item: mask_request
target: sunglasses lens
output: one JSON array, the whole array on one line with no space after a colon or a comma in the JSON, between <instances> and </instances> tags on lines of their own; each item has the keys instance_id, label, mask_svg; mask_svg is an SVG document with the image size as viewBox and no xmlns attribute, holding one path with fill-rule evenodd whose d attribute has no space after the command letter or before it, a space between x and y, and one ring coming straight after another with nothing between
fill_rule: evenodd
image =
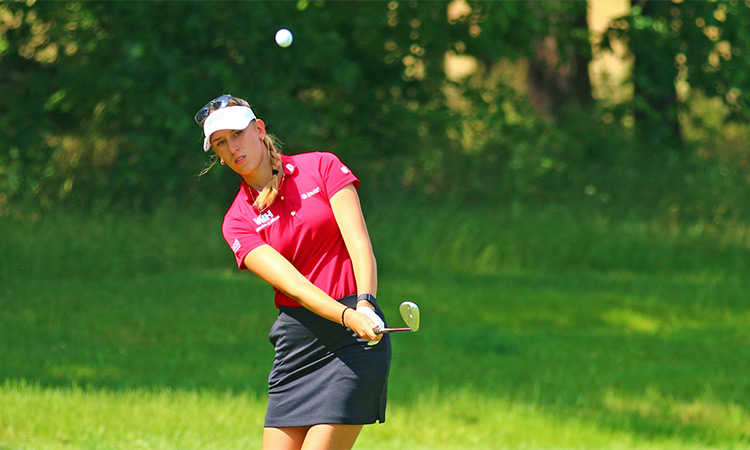
<instances>
[{"instance_id":1,"label":"sunglasses lens","mask_svg":"<svg viewBox=\"0 0 750 450\"><path fill-rule=\"evenodd\" d=\"M209 107L204 107L195 115L194 119L199 125L203 123L207 117L209 111Z\"/></svg>"},{"instance_id":2,"label":"sunglasses lens","mask_svg":"<svg viewBox=\"0 0 750 450\"><path fill-rule=\"evenodd\" d=\"M237 99L229 94L225 94L215 99L208 103L196 114L194 118L196 122L200 125L205 121L211 111L211 109L215 110L224 108L228 106L230 100L235 102L236 104L241 105L242 103Z\"/></svg>"}]
</instances>

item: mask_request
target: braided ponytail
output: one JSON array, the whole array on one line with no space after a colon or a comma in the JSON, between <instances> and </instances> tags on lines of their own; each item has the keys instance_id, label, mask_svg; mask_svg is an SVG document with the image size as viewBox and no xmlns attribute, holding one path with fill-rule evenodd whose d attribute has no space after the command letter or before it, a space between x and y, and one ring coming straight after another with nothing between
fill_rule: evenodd
<instances>
[{"instance_id":1,"label":"braided ponytail","mask_svg":"<svg viewBox=\"0 0 750 450\"><path fill-rule=\"evenodd\" d=\"M271 165L274 172L270 182L263 188L253 204L254 207L261 211L269 208L278 195L283 173L281 157L281 153L278 149L279 143L275 136L266 134L263 140L264 145L268 148Z\"/></svg>"}]
</instances>

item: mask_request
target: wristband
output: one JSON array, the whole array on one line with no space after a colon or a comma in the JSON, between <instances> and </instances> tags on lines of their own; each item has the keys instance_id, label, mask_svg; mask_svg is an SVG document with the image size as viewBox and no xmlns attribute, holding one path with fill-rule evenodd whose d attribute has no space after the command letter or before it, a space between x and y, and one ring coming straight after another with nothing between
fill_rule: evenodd
<instances>
[{"instance_id":1,"label":"wristband","mask_svg":"<svg viewBox=\"0 0 750 450\"><path fill-rule=\"evenodd\" d=\"M346 327L344 319L345 315L345 313L349 310L353 308L347 306L342 312L341 319L341 323L343 327Z\"/></svg>"},{"instance_id":2,"label":"wristband","mask_svg":"<svg viewBox=\"0 0 750 450\"><path fill-rule=\"evenodd\" d=\"M376 298L372 294L366 293L364 294L359 294L357 298L357 302L362 301L366 301L370 302L375 308L377 306L377 302Z\"/></svg>"}]
</instances>

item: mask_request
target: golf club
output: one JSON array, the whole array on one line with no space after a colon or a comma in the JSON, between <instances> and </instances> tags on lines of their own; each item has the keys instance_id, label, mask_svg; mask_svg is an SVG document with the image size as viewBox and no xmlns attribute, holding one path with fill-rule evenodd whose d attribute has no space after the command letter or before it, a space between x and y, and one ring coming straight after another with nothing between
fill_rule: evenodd
<instances>
[{"instance_id":1,"label":"golf club","mask_svg":"<svg viewBox=\"0 0 750 450\"><path fill-rule=\"evenodd\" d=\"M376 334L378 334L407 331L414 332L418 331L420 324L420 315L419 308L414 302L406 301L400 304L399 311L407 327L399 328L379 328L375 329Z\"/></svg>"}]
</instances>

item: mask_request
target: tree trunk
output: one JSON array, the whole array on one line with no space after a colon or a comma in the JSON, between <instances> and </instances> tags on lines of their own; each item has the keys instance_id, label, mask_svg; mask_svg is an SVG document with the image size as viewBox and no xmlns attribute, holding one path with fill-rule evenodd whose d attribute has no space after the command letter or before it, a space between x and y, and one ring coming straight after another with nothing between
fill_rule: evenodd
<instances>
[{"instance_id":1,"label":"tree trunk","mask_svg":"<svg viewBox=\"0 0 750 450\"><path fill-rule=\"evenodd\" d=\"M564 2L559 14L551 20L549 33L534 45L534 53L529 62L528 77L529 98L536 111L548 119L558 122L563 122L565 118L565 110L572 105L587 106L592 103L591 86L588 69L591 58L590 42L586 39L576 39L574 36L588 33L586 2Z\"/></svg>"}]
</instances>

